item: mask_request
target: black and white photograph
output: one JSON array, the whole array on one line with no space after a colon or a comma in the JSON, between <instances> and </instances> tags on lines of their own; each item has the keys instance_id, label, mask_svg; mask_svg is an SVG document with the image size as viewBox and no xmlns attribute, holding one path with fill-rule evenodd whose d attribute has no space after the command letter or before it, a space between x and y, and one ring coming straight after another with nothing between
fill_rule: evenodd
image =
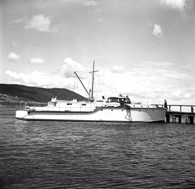
<instances>
[{"instance_id":1,"label":"black and white photograph","mask_svg":"<svg viewBox=\"0 0 195 189\"><path fill-rule=\"evenodd\" d=\"M195 0L0 0L0 189L133 189L195 189L195 36Z\"/></svg>"}]
</instances>

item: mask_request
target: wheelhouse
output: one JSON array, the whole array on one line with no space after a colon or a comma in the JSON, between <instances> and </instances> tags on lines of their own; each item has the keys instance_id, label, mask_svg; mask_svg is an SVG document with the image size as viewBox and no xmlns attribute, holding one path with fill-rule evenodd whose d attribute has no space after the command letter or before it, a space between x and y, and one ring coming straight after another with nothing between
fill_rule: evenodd
<instances>
[{"instance_id":1,"label":"wheelhouse","mask_svg":"<svg viewBox=\"0 0 195 189\"><path fill-rule=\"evenodd\" d=\"M129 98L130 97L109 97L107 101L109 103L118 103L121 105L119 106L124 106L126 104L131 104L131 102Z\"/></svg>"}]
</instances>

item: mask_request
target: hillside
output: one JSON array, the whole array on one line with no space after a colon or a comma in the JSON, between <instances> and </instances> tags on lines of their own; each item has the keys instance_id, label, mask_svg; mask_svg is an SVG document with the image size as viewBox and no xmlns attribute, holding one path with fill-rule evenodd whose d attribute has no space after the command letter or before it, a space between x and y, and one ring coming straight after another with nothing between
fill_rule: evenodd
<instances>
[{"instance_id":1,"label":"hillside","mask_svg":"<svg viewBox=\"0 0 195 189\"><path fill-rule=\"evenodd\" d=\"M8 84L0 84L0 100L2 101L6 101L6 99L4 98L10 99L11 98L14 102L22 100L27 101L42 102L46 102L50 101L52 97L56 97L56 95L59 100L67 100L76 99L80 101L83 100L85 100L85 98L78 94L74 92L67 89L55 88L48 89L46 88L31 87L22 85Z\"/></svg>"}]
</instances>

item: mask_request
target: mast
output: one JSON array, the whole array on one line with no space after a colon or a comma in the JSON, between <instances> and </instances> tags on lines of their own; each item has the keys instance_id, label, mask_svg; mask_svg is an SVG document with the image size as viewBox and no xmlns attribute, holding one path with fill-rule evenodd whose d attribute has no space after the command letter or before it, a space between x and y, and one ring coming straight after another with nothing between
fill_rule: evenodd
<instances>
[{"instance_id":1,"label":"mast","mask_svg":"<svg viewBox=\"0 0 195 189\"><path fill-rule=\"evenodd\" d=\"M89 100L92 101L94 100L93 94L94 90L94 73L98 71L97 69L95 72L94 68L95 70L95 61L93 61L93 71L88 73L92 73L92 86L91 93L90 95L90 90L88 91L85 86L76 72L74 72L77 77L85 90L89 96Z\"/></svg>"},{"instance_id":2,"label":"mast","mask_svg":"<svg viewBox=\"0 0 195 189\"><path fill-rule=\"evenodd\" d=\"M93 95L94 89L94 73L98 71L97 69L95 72L95 61L93 61L93 71L89 73L92 73L92 85L91 96L90 100L93 101L94 99Z\"/></svg>"},{"instance_id":3,"label":"mast","mask_svg":"<svg viewBox=\"0 0 195 189\"><path fill-rule=\"evenodd\" d=\"M91 96L91 100L93 100L93 96L94 86L94 73L95 61L93 61L93 65L92 78L92 87Z\"/></svg>"}]
</instances>

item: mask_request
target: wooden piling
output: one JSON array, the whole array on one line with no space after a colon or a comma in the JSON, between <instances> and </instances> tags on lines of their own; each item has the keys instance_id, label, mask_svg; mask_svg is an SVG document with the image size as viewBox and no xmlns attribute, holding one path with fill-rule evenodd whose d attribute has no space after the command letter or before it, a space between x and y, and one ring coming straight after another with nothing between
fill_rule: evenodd
<instances>
[{"instance_id":1,"label":"wooden piling","mask_svg":"<svg viewBox=\"0 0 195 189\"><path fill-rule=\"evenodd\" d=\"M194 122L194 116L189 116L189 120L190 124L193 124Z\"/></svg>"},{"instance_id":2,"label":"wooden piling","mask_svg":"<svg viewBox=\"0 0 195 189\"><path fill-rule=\"evenodd\" d=\"M166 114L166 117L165 122L168 123L170 122L170 115Z\"/></svg>"}]
</instances>

